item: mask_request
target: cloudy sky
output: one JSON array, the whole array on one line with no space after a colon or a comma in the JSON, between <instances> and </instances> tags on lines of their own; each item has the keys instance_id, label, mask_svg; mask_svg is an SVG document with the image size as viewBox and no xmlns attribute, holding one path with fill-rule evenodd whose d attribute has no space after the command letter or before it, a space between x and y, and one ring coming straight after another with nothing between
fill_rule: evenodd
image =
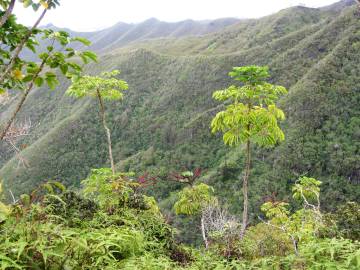
<instances>
[{"instance_id":1,"label":"cloudy sky","mask_svg":"<svg viewBox=\"0 0 360 270\"><path fill-rule=\"evenodd\" d=\"M256 18L271 14L281 9L300 4L309 7L318 7L327 5L338 1L330 0L224 0L60 0L61 6L55 10L51 10L43 21L43 24L51 23L60 27L67 27L79 31L89 31L101 29L111 26L120 21L130 23L135 23L143 21L149 18L154 17L164 21L173 22L188 19L201 20L221 18L225 17L248 18ZM36 15L29 8L25 10L21 7L21 3L17 2L17 6L15 10L20 22L30 26L36 19Z\"/></svg>"}]
</instances>

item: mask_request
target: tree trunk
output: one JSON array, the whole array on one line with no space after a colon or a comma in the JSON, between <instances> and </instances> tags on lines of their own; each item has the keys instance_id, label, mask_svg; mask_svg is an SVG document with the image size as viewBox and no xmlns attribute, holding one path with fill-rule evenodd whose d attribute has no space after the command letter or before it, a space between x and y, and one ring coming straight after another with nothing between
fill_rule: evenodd
<instances>
[{"instance_id":1,"label":"tree trunk","mask_svg":"<svg viewBox=\"0 0 360 270\"><path fill-rule=\"evenodd\" d=\"M21 41L16 48L10 61L7 65L6 69L4 70L0 76L0 84L2 84L7 76L13 68L19 55L23 48L27 40L29 39L33 32L41 21L45 15L47 11L47 9L44 9L44 10L38 19L33 26Z\"/></svg>"},{"instance_id":2,"label":"tree trunk","mask_svg":"<svg viewBox=\"0 0 360 270\"><path fill-rule=\"evenodd\" d=\"M0 27L2 27L6 22L12 13L13 9L15 5L15 0L11 0L11 1L6 11L2 17L1 16L0 23Z\"/></svg>"},{"instance_id":3,"label":"tree trunk","mask_svg":"<svg viewBox=\"0 0 360 270\"><path fill-rule=\"evenodd\" d=\"M1 130L0 137L0 141L3 140L7 133L9 129L13 123L17 115L24 103L28 95L32 89L34 84L35 79L39 76L40 73L43 69L46 62L48 58L45 58L39 67L39 69L36 74L35 73L32 80L29 84L28 87L23 94L20 101L16 107L16 108L11 117L5 126L5 127L2 132Z\"/></svg>"},{"instance_id":4,"label":"tree trunk","mask_svg":"<svg viewBox=\"0 0 360 270\"><path fill-rule=\"evenodd\" d=\"M105 116L105 109L101 95L99 90L97 90L97 94L100 106L100 112L103 126L106 132L107 138L108 147L110 163L111 163L111 167L113 175L115 174L115 169L112 152L111 135L110 130L107 126Z\"/></svg>"},{"instance_id":5,"label":"tree trunk","mask_svg":"<svg viewBox=\"0 0 360 270\"><path fill-rule=\"evenodd\" d=\"M202 213L201 218L201 228L202 236L205 246L206 249L208 249L208 241L206 235L205 227L204 222L204 218Z\"/></svg>"},{"instance_id":6,"label":"tree trunk","mask_svg":"<svg viewBox=\"0 0 360 270\"><path fill-rule=\"evenodd\" d=\"M241 231L240 236L242 238L244 237L248 221L248 183L250 174L251 160L250 141L248 138L246 145L246 163L245 174L243 180L243 218Z\"/></svg>"}]
</instances>

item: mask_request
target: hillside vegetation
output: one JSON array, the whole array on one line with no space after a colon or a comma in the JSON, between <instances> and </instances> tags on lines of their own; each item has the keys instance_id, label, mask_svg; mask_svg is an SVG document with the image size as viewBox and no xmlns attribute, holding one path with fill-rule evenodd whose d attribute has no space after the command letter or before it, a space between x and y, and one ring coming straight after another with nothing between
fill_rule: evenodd
<instances>
[{"instance_id":1,"label":"hillside vegetation","mask_svg":"<svg viewBox=\"0 0 360 270\"><path fill-rule=\"evenodd\" d=\"M172 192L183 186L168 180L171 172L191 171L198 167L202 169L201 180L213 186L219 199L229 206L230 212L240 214L243 208L238 202L241 195L241 179L244 155L241 147L230 149L222 144L220 135L211 135L209 126L211 119L219 109L211 97L213 91L227 87L230 82L227 74L234 66L265 65L270 66L271 80L289 89L289 94L278 103L288 117L282 126L287 140L271 150L253 149L253 180L250 185L250 221L255 222L261 205L269 196L289 201L290 188L299 177L305 175L314 177L322 181L322 201L324 210L333 210L338 203L357 200L360 196L360 128L360 89L360 15L357 5L336 6L323 9L313 9L302 7L294 7L261 19L240 21L226 20L206 23L184 22L177 24L165 24L152 19L138 25L117 25L112 28L86 35L93 43L91 48L99 52L99 64L87 66L88 73L96 74L104 70L119 69L124 80L128 82L129 88L124 102L107 104L107 116L111 125L114 157L118 170L127 172L134 171L140 175L146 172L161 179L146 192L154 196L165 210L169 211L175 196ZM16 197L37 187L48 180L56 180L70 187L80 188L80 179L85 179L92 168L106 167L109 162L95 101L87 99L75 100L64 95L69 83L62 79L58 88L50 93L44 86L30 93L18 120L32 119L31 133L19 142L23 147L22 154L29 164L26 168L18 166L18 160L4 142L0 147L0 175L6 190L11 190ZM2 101L0 107L1 119L7 118L13 109L12 100L17 97L10 94L10 101ZM189 242L197 242L196 232L182 237ZM173 222L183 229L182 221L175 218ZM186 36L190 34L205 34L201 36Z\"/></svg>"},{"instance_id":2,"label":"hillside vegetation","mask_svg":"<svg viewBox=\"0 0 360 270\"><path fill-rule=\"evenodd\" d=\"M359 5L347 0L319 9L293 7L257 20L220 19L215 21L167 23L152 19L139 24L118 24L108 29L91 33L79 33L50 26L39 29L38 25L47 12L61 7L59 0L0 0L0 201L0 270L29 269L126 269L253 270L360 269L360 19ZM12 11L17 4L43 13L31 28L18 23Z\"/></svg>"}]
</instances>

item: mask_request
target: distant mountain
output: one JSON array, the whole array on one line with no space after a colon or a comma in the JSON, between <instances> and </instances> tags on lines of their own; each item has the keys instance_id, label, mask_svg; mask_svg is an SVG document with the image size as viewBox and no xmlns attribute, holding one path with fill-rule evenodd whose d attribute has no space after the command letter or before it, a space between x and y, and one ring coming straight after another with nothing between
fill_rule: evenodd
<instances>
[{"instance_id":1,"label":"distant mountain","mask_svg":"<svg viewBox=\"0 0 360 270\"><path fill-rule=\"evenodd\" d=\"M159 38L172 37L176 38L188 36L198 36L218 31L223 29L228 26L233 25L239 22L239 19L232 18L228 18L206 21L199 21L187 20L174 23L163 22L153 18L151 18L141 23L135 24L129 24L120 22L109 28L100 31L90 32L76 32L69 29L64 29L73 36L82 36L88 38L92 43L90 49L99 52L109 50L135 42ZM51 25L50 28L57 29L61 29Z\"/></svg>"},{"instance_id":2,"label":"distant mountain","mask_svg":"<svg viewBox=\"0 0 360 270\"><path fill-rule=\"evenodd\" d=\"M78 36L86 38L92 42L91 46L85 48L91 50L101 53L109 51L139 42L158 39L161 38L173 38L202 36L203 35L219 31L224 29L239 22L239 19L231 18L226 18L213 20L199 21L187 20L173 23L163 22L153 18L151 18L141 23L135 24L129 24L120 22L111 27L99 31L89 32L77 32L67 28L60 28L52 24L48 24L43 28L49 28L57 31L62 30L67 31L73 38ZM26 49L22 52L22 57L35 61L37 60L37 57L30 51ZM39 52L45 49L49 44L41 39L39 39ZM71 45L75 50L84 47L79 43Z\"/></svg>"},{"instance_id":3,"label":"distant mountain","mask_svg":"<svg viewBox=\"0 0 360 270\"><path fill-rule=\"evenodd\" d=\"M359 1L355 0L343 0L338 2L337 2L331 5L321 8L323 10L334 11L336 12L341 10L349 6L353 5L357 2Z\"/></svg>"}]
</instances>

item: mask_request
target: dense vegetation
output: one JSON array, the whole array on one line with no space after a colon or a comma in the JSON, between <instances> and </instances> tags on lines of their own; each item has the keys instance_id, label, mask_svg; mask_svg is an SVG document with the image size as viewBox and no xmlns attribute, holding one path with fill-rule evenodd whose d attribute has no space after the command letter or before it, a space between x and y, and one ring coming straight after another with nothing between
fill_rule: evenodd
<instances>
[{"instance_id":1,"label":"dense vegetation","mask_svg":"<svg viewBox=\"0 0 360 270\"><path fill-rule=\"evenodd\" d=\"M0 265L2 269L293 269L356 269L360 267L359 238L360 156L359 145L360 11L349 1L343 1L335 5L321 9L295 7L258 20L245 20L214 33L174 39L157 37L183 36L188 34L161 34L161 25L149 40L144 36L103 46L98 57L83 47L91 43L83 38L75 38L63 31L34 29L29 31L11 16L2 29L11 39L2 39L12 43L9 53L2 49L1 71L11 67L0 83L3 90L0 99L0 131L5 130L5 140L0 141L0 176L3 181L3 196L0 205ZM59 1L24 1L36 9L42 6L46 10L54 8ZM28 49L39 52L37 58L29 52L13 57L25 34ZM21 136L9 142L6 127L22 131ZM224 145L219 135L210 134L210 125L214 131L223 131ZM45 39L37 48L35 40L41 33ZM77 97L92 96L98 100L84 98L76 100L64 93ZM290 92L275 103L287 90L275 85L284 85ZM230 70L237 83L231 82L227 75ZM103 31L100 36L103 42L110 37ZM2 1L2 9L15 1ZM200 27L195 33L213 32ZM85 68L79 65L79 60L89 65ZM116 71L104 72L121 69L121 81ZM56 91L47 90L58 85ZM82 76L83 69L90 75Z\"/></svg>"},{"instance_id":2,"label":"dense vegetation","mask_svg":"<svg viewBox=\"0 0 360 270\"><path fill-rule=\"evenodd\" d=\"M82 192L67 191L59 182L49 182L40 187L29 195L23 195L17 203L11 206L0 205L0 226L2 233L0 237L0 269L191 269L358 269L360 265L360 243L347 238L359 237L359 231L357 227L360 217L360 206L355 203L350 203L341 208L339 212L331 216L323 215L320 211L319 199L321 182L307 177L300 178L293 188L293 198L303 202L304 207L293 212L288 209L288 203L270 201L261 206L268 220L251 227L242 239L239 238L240 226L222 215L202 214L206 219L207 249L198 250L180 245L174 238L175 231L165 221L156 203L154 198L143 195L144 181L127 174L112 174L112 169L95 169L84 182ZM218 202L211 194L211 189L204 184L200 184L182 191L175 206L177 213L193 214L201 210L204 205L218 207Z\"/></svg>"}]
</instances>

